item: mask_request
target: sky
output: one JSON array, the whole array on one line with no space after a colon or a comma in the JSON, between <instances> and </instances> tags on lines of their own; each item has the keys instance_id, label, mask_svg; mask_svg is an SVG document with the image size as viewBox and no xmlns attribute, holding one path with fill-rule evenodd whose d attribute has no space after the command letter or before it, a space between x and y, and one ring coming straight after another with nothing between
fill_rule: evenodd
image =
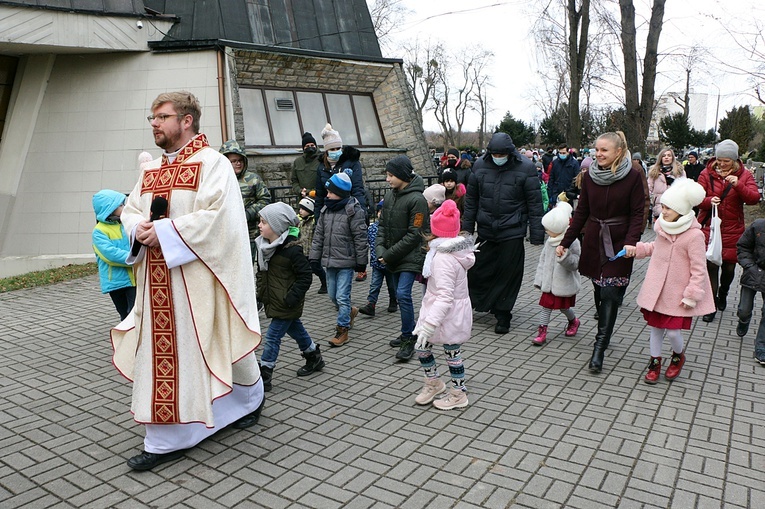
<instances>
[{"instance_id":1,"label":"sky","mask_svg":"<svg viewBox=\"0 0 765 509\"><path fill-rule=\"evenodd\" d=\"M541 119L541 113L532 102L533 89L544 79L543 63L539 62L531 29L535 19L532 9L536 0L438 0L402 0L409 10L404 21L393 30L390 37L392 43L384 51L386 57L405 58L397 48L401 43L414 39L440 41L455 54L464 48L482 47L494 52L489 100L492 110L489 114L489 126L496 126L507 112L527 122L538 123ZM720 58L735 62L744 61L743 52L727 34L723 25L734 30L741 26L752 28L752 18L765 24L765 8L760 0L667 0L659 48L661 54L699 43L707 49L709 63L700 63L701 72L695 73L694 92L708 94L704 129L713 128L716 116L723 119L725 112L736 106L758 104L755 98L745 95L751 88L745 79L724 71L715 60ZM660 65L656 85L656 97L669 92L684 92L684 80L681 68L672 59L665 59ZM636 0L637 24L650 15L651 0ZM425 130L440 130L431 112L424 119ZM467 123L466 130L475 130L478 126L478 118L475 114ZM638 30L638 44L645 44L646 31ZM600 102L618 106L612 97L603 97ZM717 104L718 89L720 98L718 111Z\"/></svg>"}]
</instances>

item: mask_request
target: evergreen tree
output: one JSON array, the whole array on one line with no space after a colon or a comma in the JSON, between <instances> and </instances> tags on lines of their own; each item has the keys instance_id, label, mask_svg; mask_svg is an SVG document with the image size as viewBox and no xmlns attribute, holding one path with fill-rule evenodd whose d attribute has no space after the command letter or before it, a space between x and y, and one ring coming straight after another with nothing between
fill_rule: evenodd
<instances>
[{"instance_id":1,"label":"evergreen tree","mask_svg":"<svg viewBox=\"0 0 765 509\"><path fill-rule=\"evenodd\" d=\"M720 120L719 132L721 139L730 139L734 141L739 145L739 149L742 153L747 151L749 143L754 138L754 124L751 113L748 106L742 106L733 109L726 114L726 117Z\"/></svg>"},{"instance_id":2,"label":"evergreen tree","mask_svg":"<svg viewBox=\"0 0 765 509\"><path fill-rule=\"evenodd\" d=\"M521 147L533 143L536 135L533 126L526 124L521 120L515 119L508 111L494 132L504 132L510 135L516 147Z\"/></svg>"},{"instance_id":3,"label":"evergreen tree","mask_svg":"<svg viewBox=\"0 0 765 509\"><path fill-rule=\"evenodd\" d=\"M678 149L682 149L691 144L692 132L688 119L681 111L664 117L659 121L659 139L667 145Z\"/></svg>"}]
</instances>

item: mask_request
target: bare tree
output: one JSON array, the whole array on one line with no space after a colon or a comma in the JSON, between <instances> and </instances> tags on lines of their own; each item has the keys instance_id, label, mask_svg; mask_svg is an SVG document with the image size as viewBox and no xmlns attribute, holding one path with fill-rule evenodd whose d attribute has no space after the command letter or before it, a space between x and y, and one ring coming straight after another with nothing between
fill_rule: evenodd
<instances>
[{"instance_id":1,"label":"bare tree","mask_svg":"<svg viewBox=\"0 0 765 509\"><path fill-rule=\"evenodd\" d=\"M444 49L440 42L436 43L429 40L425 44L419 40L414 40L403 45L405 53L404 69L410 91L413 97L419 120L422 125L424 112L433 107L433 101L440 78L440 70L445 59Z\"/></svg>"},{"instance_id":2,"label":"bare tree","mask_svg":"<svg viewBox=\"0 0 765 509\"><path fill-rule=\"evenodd\" d=\"M665 0L653 0L647 35L645 54L643 60L643 71L641 87L638 78L638 58L636 45L637 33L635 19L635 9L633 0L619 0L621 19L621 36L625 75L625 102L628 125L627 139L631 149L643 151L654 107L656 74L658 61L658 44L662 28L664 12Z\"/></svg>"},{"instance_id":3,"label":"bare tree","mask_svg":"<svg viewBox=\"0 0 765 509\"><path fill-rule=\"evenodd\" d=\"M474 64L471 69L471 77L474 87L474 100L472 109L478 113L480 117L478 131L478 147L484 147L485 139L487 131L487 117L489 110L489 106L487 98L487 90L492 86L488 75L487 69L493 59L493 53L487 50L482 50L478 56L473 59Z\"/></svg>"},{"instance_id":4,"label":"bare tree","mask_svg":"<svg viewBox=\"0 0 765 509\"><path fill-rule=\"evenodd\" d=\"M567 10L569 27L568 42L568 55L570 87L569 102L569 117L567 137L569 146L578 148L581 146L582 128L580 113L580 95L586 61L587 47L590 19L590 0L580 0L579 9L577 9L577 0L568 0Z\"/></svg>"},{"instance_id":5,"label":"bare tree","mask_svg":"<svg viewBox=\"0 0 765 509\"><path fill-rule=\"evenodd\" d=\"M386 50L390 48L390 35L393 29L402 22L411 11L403 5L402 0L367 0L367 4L371 17L373 26L379 42L381 46Z\"/></svg>"},{"instance_id":6,"label":"bare tree","mask_svg":"<svg viewBox=\"0 0 765 509\"><path fill-rule=\"evenodd\" d=\"M681 68L683 72L685 83L685 87L683 96L673 95L671 97L676 104L682 108L683 116L688 120L690 111L690 91L693 80L692 79L692 72L705 62L704 56L708 51L700 45L694 45L678 52L673 58Z\"/></svg>"}]
</instances>

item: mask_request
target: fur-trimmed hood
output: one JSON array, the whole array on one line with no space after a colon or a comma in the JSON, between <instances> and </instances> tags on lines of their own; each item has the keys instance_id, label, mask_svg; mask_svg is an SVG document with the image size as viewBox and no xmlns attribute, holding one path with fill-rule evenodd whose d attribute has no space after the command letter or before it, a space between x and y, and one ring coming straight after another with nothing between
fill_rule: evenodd
<instances>
[{"instance_id":1,"label":"fur-trimmed hood","mask_svg":"<svg viewBox=\"0 0 765 509\"><path fill-rule=\"evenodd\" d=\"M445 240L435 247L436 253L445 253L454 255L461 265L467 269L471 267L474 263L475 259L474 253L476 250L474 237L470 235L464 236L459 234L459 236Z\"/></svg>"}]
</instances>

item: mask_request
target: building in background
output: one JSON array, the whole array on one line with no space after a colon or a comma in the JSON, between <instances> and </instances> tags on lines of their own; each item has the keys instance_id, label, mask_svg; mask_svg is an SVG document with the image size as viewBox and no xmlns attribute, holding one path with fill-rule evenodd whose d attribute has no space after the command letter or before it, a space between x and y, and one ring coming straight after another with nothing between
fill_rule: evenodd
<instances>
[{"instance_id":1,"label":"building in background","mask_svg":"<svg viewBox=\"0 0 765 509\"><path fill-rule=\"evenodd\" d=\"M683 108L676 101L682 102L683 97L683 93L670 92L659 97L649 127L649 132L647 136L647 143L652 144L659 144L659 122L665 117L673 114L682 112ZM710 124L715 120L708 120L707 115L709 95L705 93L701 93L689 92L689 124L694 129L702 131L706 131L714 127Z\"/></svg>"},{"instance_id":2,"label":"building in background","mask_svg":"<svg viewBox=\"0 0 765 509\"><path fill-rule=\"evenodd\" d=\"M129 193L138 178L137 154L145 150L159 157L146 117L152 100L161 92L185 89L197 95L203 107L201 126L213 147L232 137L246 145L250 163L270 186L287 185L290 163L299 152L302 131L311 131L317 139L326 121L341 133L344 143L359 147L367 176L379 177L389 157L404 152L423 173L432 171L427 149L402 69L402 60L382 58L365 0L108 0L3 1L0 7L0 277L72 263L91 261L92 194L105 187Z\"/></svg>"}]
</instances>

